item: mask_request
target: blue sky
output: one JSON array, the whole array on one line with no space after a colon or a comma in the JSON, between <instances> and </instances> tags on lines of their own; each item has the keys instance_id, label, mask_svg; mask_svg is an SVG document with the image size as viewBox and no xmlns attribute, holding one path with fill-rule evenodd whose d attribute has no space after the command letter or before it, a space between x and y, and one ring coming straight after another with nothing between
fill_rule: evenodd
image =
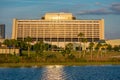
<instances>
[{"instance_id":1,"label":"blue sky","mask_svg":"<svg viewBox=\"0 0 120 80\"><path fill-rule=\"evenodd\" d=\"M120 0L0 0L0 24L5 24L6 26L6 35L9 37L11 37L12 29L12 22L13 18L22 19L38 19L42 17L45 13L50 12L67 12L74 13L72 14L78 18L76 19L100 19L104 18L105 22L105 39L120 39Z\"/></svg>"}]
</instances>

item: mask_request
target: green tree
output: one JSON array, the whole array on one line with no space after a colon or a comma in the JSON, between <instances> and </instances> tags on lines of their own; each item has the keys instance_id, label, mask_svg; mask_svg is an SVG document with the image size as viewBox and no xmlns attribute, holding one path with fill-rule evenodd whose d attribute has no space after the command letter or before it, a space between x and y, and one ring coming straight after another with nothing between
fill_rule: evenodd
<instances>
[{"instance_id":1,"label":"green tree","mask_svg":"<svg viewBox=\"0 0 120 80\"><path fill-rule=\"evenodd\" d=\"M82 48L81 43L82 39L84 36L84 34L80 32L77 36L78 36L78 38L80 46L80 50L81 50L81 46Z\"/></svg>"},{"instance_id":2,"label":"green tree","mask_svg":"<svg viewBox=\"0 0 120 80\"><path fill-rule=\"evenodd\" d=\"M109 43L107 49L109 51L113 50L112 49L112 47Z\"/></svg>"},{"instance_id":3,"label":"green tree","mask_svg":"<svg viewBox=\"0 0 120 80\"><path fill-rule=\"evenodd\" d=\"M68 43L65 48L65 50L66 54L70 54L73 49L73 44L72 43Z\"/></svg>"},{"instance_id":4,"label":"green tree","mask_svg":"<svg viewBox=\"0 0 120 80\"><path fill-rule=\"evenodd\" d=\"M92 60L93 54L93 49L95 44L92 42L89 44L89 47L91 56L91 60Z\"/></svg>"},{"instance_id":5,"label":"green tree","mask_svg":"<svg viewBox=\"0 0 120 80\"><path fill-rule=\"evenodd\" d=\"M73 50L73 44L72 43L68 43L66 46L66 48L71 49L69 50Z\"/></svg>"},{"instance_id":6,"label":"green tree","mask_svg":"<svg viewBox=\"0 0 120 80\"><path fill-rule=\"evenodd\" d=\"M100 54L102 58L102 51L101 53L102 45L103 44L99 43L96 45L97 52L98 50L97 54L97 58L99 58L99 54Z\"/></svg>"},{"instance_id":7,"label":"green tree","mask_svg":"<svg viewBox=\"0 0 120 80\"><path fill-rule=\"evenodd\" d=\"M27 43L23 41L18 41L18 47L23 50L27 50Z\"/></svg>"},{"instance_id":8,"label":"green tree","mask_svg":"<svg viewBox=\"0 0 120 80\"><path fill-rule=\"evenodd\" d=\"M83 57L85 57L86 51L86 47L87 39L85 38L83 38L82 41L84 43L83 50L84 52Z\"/></svg>"},{"instance_id":9,"label":"green tree","mask_svg":"<svg viewBox=\"0 0 120 80\"><path fill-rule=\"evenodd\" d=\"M44 50L47 51L51 49L51 45L47 43L44 43Z\"/></svg>"},{"instance_id":10,"label":"green tree","mask_svg":"<svg viewBox=\"0 0 120 80\"><path fill-rule=\"evenodd\" d=\"M7 46L4 48L8 49L6 48L10 46L10 42L9 39L5 39L3 43L3 44ZM7 58L7 54L6 52L6 56Z\"/></svg>"},{"instance_id":11,"label":"green tree","mask_svg":"<svg viewBox=\"0 0 120 80\"><path fill-rule=\"evenodd\" d=\"M72 43L68 43L65 47L65 50L63 50L62 49L61 54L66 57L66 55L72 54L71 53L71 52L73 49L73 44Z\"/></svg>"},{"instance_id":12,"label":"green tree","mask_svg":"<svg viewBox=\"0 0 120 80\"><path fill-rule=\"evenodd\" d=\"M9 40L11 41L12 45L13 48L14 46L14 48L18 47L18 41L14 39Z\"/></svg>"},{"instance_id":13,"label":"green tree","mask_svg":"<svg viewBox=\"0 0 120 80\"><path fill-rule=\"evenodd\" d=\"M3 43L5 45L6 45L8 48L11 44L9 39L5 39Z\"/></svg>"},{"instance_id":14,"label":"green tree","mask_svg":"<svg viewBox=\"0 0 120 80\"><path fill-rule=\"evenodd\" d=\"M15 53L15 48L18 47L18 41L14 39L12 39L10 40L11 46L14 50L14 55Z\"/></svg>"},{"instance_id":15,"label":"green tree","mask_svg":"<svg viewBox=\"0 0 120 80\"><path fill-rule=\"evenodd\" d=\"M81 46L82 39L84 36L84 34L80 32L78 35L77 34L80 44L80 48Z\"/></svg>"},{"instance_id":16,"label":"green tree","mask_svg":"<svg viewBox=\"0 0 120 80\"><path fill-rule=\"evenodd\" d=\"M39 42L37 42L34 46L34 50L35 50L37 54L39 54L43 53L43 52L45 48L45 44L41 41Z\"/></svg>"},{"instance_id":17,"label":"green tree","mask_svg":"<svg viewBox=\"0 0 120 80\"><path fill-rule=\"evenodd\" d=\"M30 56L30 50L31 44L30 43L32 42L32 38L28 36L29 37L25 38L25 42L27 43L28 55L29 58Z\"/></svg>"},{"instance_id":18,"label":"green tree","mask_svg":"<svg viewBox=\"0 0 120 80\"><path fill-rule=\"evenodd\" d=\"M106 43L102 45L102 47L105 51L105 53L106 55L108 44Z\"/></svg>"}]
</instances>

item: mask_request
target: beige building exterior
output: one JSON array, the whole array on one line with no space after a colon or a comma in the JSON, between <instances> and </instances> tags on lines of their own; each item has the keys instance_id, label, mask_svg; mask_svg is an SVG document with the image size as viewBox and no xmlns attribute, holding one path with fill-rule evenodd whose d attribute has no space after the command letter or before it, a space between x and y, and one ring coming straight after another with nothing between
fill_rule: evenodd
<instances>
[{"instance_id":1,"label":"beige building exterior","mask_svg":"<svg viewBox=\"0 0 120 80\"><path fill-rule=\"evenodd\" d=\"M20 54L20 50L18 49L14 49L4 48L0 48L0 54L6 54L19 55Z\"/></svg>"},{"instance_id":2,"label":"beige building exterior","mask_svg":"<svg viewBox=\"0 0 120 80\"><path fill-rule=\"evenodd\" d=\"M33 38L34 41L41 41L41 40L48 43L59 46L63 47L64 46L68 43L78 43L79 41L78 35L80 32L84 34L84 37L81 38L87 38L89 42L90 41L97 41L101 39L104 39L104 19L92 20L78 20L71 14L73 13L46 13L44 17L41 18L43 19L33 20L25 20L13 19L13 24L12 35L12 39L24 40L25 38L29 36L29 37Z\"/></svg>"}]
</instances>

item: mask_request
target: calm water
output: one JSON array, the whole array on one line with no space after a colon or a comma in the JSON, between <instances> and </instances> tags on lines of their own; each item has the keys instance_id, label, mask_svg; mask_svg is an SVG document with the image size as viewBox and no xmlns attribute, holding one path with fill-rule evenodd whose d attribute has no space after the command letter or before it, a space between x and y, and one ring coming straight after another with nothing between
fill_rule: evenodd
<instances>
[{"instance_id":1,"label":"calm water","mask_svg":"<svg viewBox=\"0 0 120 80\"><path fill-rule=\"evenodd\" d=\"M25 67L19 68L0 68L0 80L120 80L120 66L59 66L55 65L57 66L49 66L37 68L36 67L28 68L23 68Z\"/></svg>"}]
</instances>

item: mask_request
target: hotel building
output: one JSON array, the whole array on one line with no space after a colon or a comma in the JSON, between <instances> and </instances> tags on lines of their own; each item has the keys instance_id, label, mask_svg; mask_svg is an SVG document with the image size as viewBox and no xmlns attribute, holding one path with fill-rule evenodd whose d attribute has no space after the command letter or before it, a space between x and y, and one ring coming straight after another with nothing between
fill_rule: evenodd
<instances>
[{"instance_id":1,"label":"hotel building","mask_svg":"<svg viewBox=\"0 0 120 80\"><path fill-rule=\"evenodd\" d=\"M83 33L84 35L85 36L80 38L87 38L89 42L90 41L97 41L103 39L104 39L104 19L92 20L78 20L71 14L73 13L46 13L45 16L40 19L36 20L24 20L14 19L13 22L13 28L12 39L24 40L25 38L29 36L30 37L35 41L41 41L41 40L45 42L50 43L54 45L61 46L65 46L65 44L70 43L78 43L79 41L78 35L79 33Z\"/></svg>"}]
</instances>

